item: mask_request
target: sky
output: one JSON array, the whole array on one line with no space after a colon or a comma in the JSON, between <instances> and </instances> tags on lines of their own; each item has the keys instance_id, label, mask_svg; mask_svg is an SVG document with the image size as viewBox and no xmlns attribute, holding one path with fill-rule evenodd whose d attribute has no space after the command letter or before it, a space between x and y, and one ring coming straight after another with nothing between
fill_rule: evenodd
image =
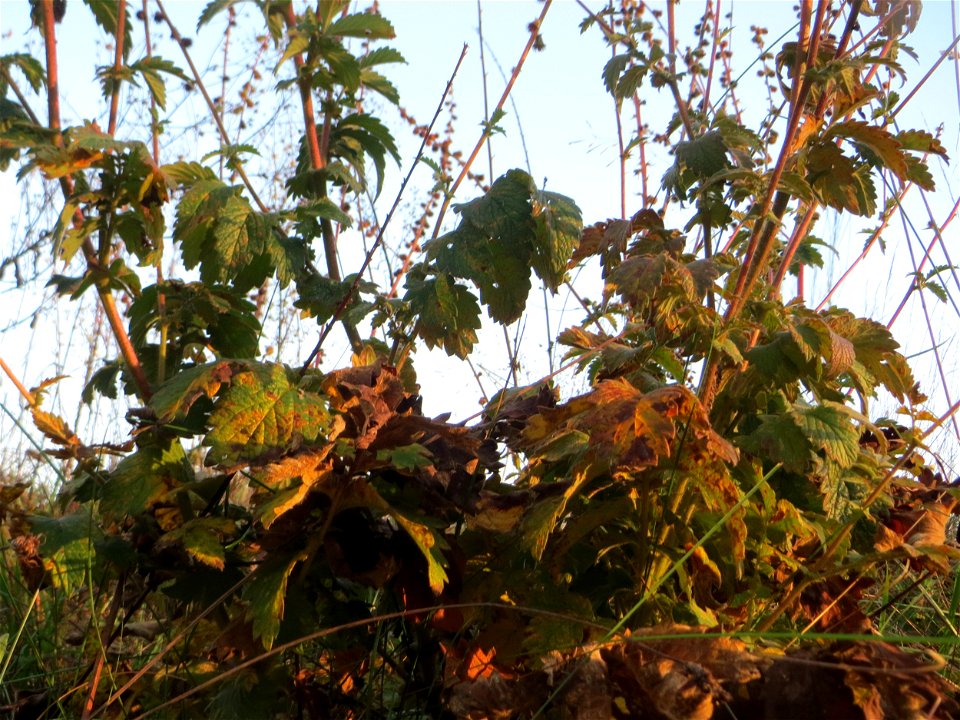
<instances>
[{"instance_id":1,"label":"sky","mask_svg":"<svg viewBox=\"0 0 960 720\"><path fill-rule=\"evenodd\" d=\"M576 199L587 224L621 215L615 108L601 81L601 69L611 54L595 28L581 35L582 8L573 2L558 0L551 6L541 30L546 49L530 54L506 107L505 133L492 139L494 177L513 167L528 169L537 183ZM485 110L476 1L386 0L379 7L396 28L395 46L408 61L387 71L399 90L402 105L422 124L432 115L465 42L468 55L455 81L456 146L468 153L479 136ZM87 358L77 359L89 330L86 314L67 303L55 308L40 287L29 293L19 292L9 271L0 281L0 353L29 386L61 371L69 375L59 389L62 406L69 409L82 383ZM503 330L488 323L472 366L438 352L419 351L414 360L424 391L424 409L429 415L452 410L456 420L476 413L483 395L489 396L507 382ZM110 63L112 51L78 0L69 0L67 18L60 30L64 123L106 118L106 106L92 77L92 66ZM908 354L922 353L915 358L918 379L931 396L931 411L942 412L960 391L956 357L960 324L956 309L930 299L929 310L936 324L934 341L945 356L951 381L941 389L920 307L916 302L893 330ZM908 286L911 261L904 240L911 228L895 227L885 233L887 255L873 257L856 271L834 302L886 323ZM540 2L485 1L480 5L489 105L495 104L528 36L527 26L542 10ZM579 319L576 302L567 291L553 297L531 294L527 317L508 331L510 342L521 349L520 383L532 382L548 372L547 339ZM765 24L770 43L795 22L792 2L723 1L736 72L747 71L740 92L742 105L766 107L747 67L755 56L750 25ZM903 127L943 128L943 141L952 158L960 158L958 86L955 61L944 63L901 116ZM946 0L925 2L918 29L908 42L917 50L918 60L903 59L908 78L904 93L923 75L956 34L957 5ZM165 4L180 32L193 39L192 53L210 85L218 89L225 35L225 15L197 32L194 25L204 2L170 0ZM815 232L836 247L836 254L827 254L827 268L808 280L807 302L815 306L863 245L862 225L826 212ZM24 207L11 170L0 175L0 259L25 236L29 228L44 226ZM26 0L0 0L0 41L3 53L41 50L37 33L30 30ZM198 135L195 123L205 124L203 110L194 102L179 103L172 90L170 107L178 110L167 131L191 158L213 147L209 126ZM249 113L239 141L279 149L289 140L289 128L276 121L270 108L258 107ZM941 192L927 199L935 222L944 221L960 190L956 161L931 168ZM239 28L232 36L231 62L239 62L227 85L227 97L233 97L248 74L241 59L251 57L243 12ZM646 90L645 120L657 128L673 110L669 95ZM377 206L381 218L391 203L408 165L392 166ZM393 248L403 244L413 207L404 206L384 238ZM910 198L909 214L924 244L929 241L927 212L918 194ZM341 242L345 272L357 268L362 258L362 243L346 234ZM124 425L96 423L89 414L82 425L100 441L125 432ZM394 119L402 163L409 163L419 143ZM686 0L677 9L677 27L692 27L704 5ZM324 367L330 369L349 362L345 344L339 339L329 345ZM597 294L602 284L594 267L574 277L581 292ZM183 65L168 33L155 32L156 52ZM316 335L310 330L300 344L290 340L285 360L305 357ZM0 377L0 402L15 413L21 404L10 384ZM639 183L629 178L628 214L639 209ZM423 166L414 174L414 185L422 190L430 185L429 171ZM956 436L940 440L945 454L955 456ZM487 156L483 152L473 169L488 175ZM479 191L465 186L457 201L469 200ZM584 381L567 378L567 392L574 392ZM8 418L0 416L0 431L12 431ZM655 185L666 166L662 162L651 178ZM42 307L41 321L29 324L35 309ZM947 240L958 237L954 225L949 226ZM55 192L47 205L58 210ZM127 127L140 127L132 115Z\"/></svg>"}]
</instances>

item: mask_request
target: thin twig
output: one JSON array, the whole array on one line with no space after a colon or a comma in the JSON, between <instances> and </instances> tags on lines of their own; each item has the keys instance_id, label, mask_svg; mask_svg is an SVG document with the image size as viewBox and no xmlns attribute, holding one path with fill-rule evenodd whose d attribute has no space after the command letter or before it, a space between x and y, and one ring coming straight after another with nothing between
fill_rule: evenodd
<instances>
[{"instance_id":1,"label":"thin twig","mask_svg":"<svg viewBox=\"0 0 960 720\"><path fill-rule=\"evenodd\" d=\"M125 574L121 574L117 581L110 607L99 635L100 651L96 659L93 670L93 677L90 682L87 697L80 720L90 720L93 714L95 700L101 678L114 625L121 606L125 587Z\"/></svg>"},{"instance_id":2,"label":"thin twig","mask_svg":"<svg viewBox=\"0 0 960 720\"><path fill-rule=\"evenodd\" d=\"M186 44L164 8L162 0L155 0L159 11L178 45L191 71L195 85L200 91L205 101L217 128L223 143L230 146L230 140L220 115L207 90L187 48ZM261 212L268 212L268 208L258 195L239 160L235 159L234 166L244 185Z\"/></svg>"},{"instance_id":3,"label":"thin twig","mask_svg":"<svg viewBox=\"0 0 960 720\"><path fill-rule=\"evenodd\" d=\"M359 287L363 274L369 265L373 256L381 244L385 232L403 195L405 189L423 154L429 136L442 110L444 103L467 52L467 45L465 44L451 76L444 90L434 115L408 172L401 184L393 204L378 232L377 236L373 244L367 252L360 268L357 272L350 288L337 307L333 315L321 332L319 339L301 368L300 375L304 374L320 351L333 326L348 305Z\"/></svg>"},{"instance_id":4,"label":"thin twig","mask_svg":"<svg viewBox=\"0 0 960 720\"><path fill-rule=\"evenodd\" d=\"M339 633L393 620L427 617L433 613L441 611L490 608L506 612L513 612L551 618L581 625L605 632L608 628L602 624L558 612L497 602L477 602L437 605L400 611L369 617L332 627L324 628L283 644L275 646L271 649L221 672L214 677L131 719L141 720L169 707L174 706L191 697L251 667L303 644Z\"/></svg>"},{"instance_id":5,"label":"thin twig","mask_svg":"<svg viewBox=\"0 0 960 720\"><path fill-rule=\"evenodd\" d=\"M510 79L492 115L497 115L502 109L522 69L528 55L539 35L539 31L545 17L552 4L553 0L545 0L540 16L530 26L530 36L511 75ZM436 238L439 234L444 216L453 198L483 146L490 137L490 127L484 127L479 140L464 165L460 173L447 193L437 216L433 237Z\"/></svg>"},{"instance_id":6,"label":"thin twig","mask_svg":"<svg viewBox=\"0 0 960 720\"><path fill-rule=\"evenodd\" d=\"M211 613L230 597L246 582L253 577L253 573L249 573L240 579L181 629L179 633L166 644L158 653L154 655L123 685L112 693L102 705L96 709L94 715L99 715L132 687L166 656L166 654L191 632L192 628Z\"/></svg>"},{"instance_id":7,"label":"thin twig","mask_svg":"<svg viewBox=\"0 0 960 720\"><path fill-rule=\"evenodd\" d=\"M0 73L7 84L14 92L24 110L32 122L37 125L41 125L39 119L30 106L26 98L22 93L18 85L5 65L0 65Z\"/></svg>"}]
</instances>

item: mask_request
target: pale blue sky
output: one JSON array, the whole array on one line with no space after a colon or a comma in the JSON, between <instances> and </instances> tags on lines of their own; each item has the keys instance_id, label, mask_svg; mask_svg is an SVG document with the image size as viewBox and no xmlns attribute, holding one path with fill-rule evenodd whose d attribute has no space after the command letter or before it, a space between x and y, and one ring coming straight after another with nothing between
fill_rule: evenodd
<instances>
[{"instance_id":1,"label":"pale blue sky","mask_svg":"<svg viewBox=\"0 0 960 720\"><path fill-rule=\"evenodd\" d=\"M585 14L574 2L556 1L541 30L547 49L531 54L507 106L506 135L494 138L494 175L526 164L516 122L521 122L533 177L550 189L574 197L589 223L619 215L619 181L613 104L599 77L609 53L595 27L582 36L578 27ZM393 43L409 61L386 72L399 88L401 101L420 122L428 122L464 43L471 47L454 89L458 113L456 145L468 153L479 135L483 112L476 2L388 1L380 3L382 13L394 23L398 37ZM67 20L60 28L64 123L106 117L106 106L92 77L92 66L110 63L112 56L80 0L69 0ZM956 168L960 157L958 90L954 64L946 62L901 117L903 127L944 128L944 143L954 160L951 165L931 168L942 192L931 199L934 217L941 221L960 190ZM56 369L39 359L50 337L73 329L71 307L47 315L50 323L40 337L26 325L9 328L41 302L36 293L26 301L12 287L9 273L0 283L0 332L7 327L0 345L4 358L32 384ZM885 323L907 286L910 261L901 241L902 227L887 232L888 256L866 264L836 302ZM482 3L490 104L497 102L504 84L497 63L509 74L527 37L527 24L541 12L540 3L514 1ZM420 352L416 358L428 412L451 410L461 418L476 411L480 392L467 365L438 353ZM749 41L751 24L766 24L770 43L793 22L792 2L737 1L723 6L733 10L731 38L736 71L744 69L757 54ZM910 42L921 56L917 62L902 57L910 89L953 38L955 3L939 0L925 3L920 24ZM215 68L221 57L225 15L196 34L196 19L205 2L170 0L166 5L182 34L194 38L192 52L199 66ZM811 280L808 298L813 306L863 244L858 223L825 214L816 233L838 244L838 255L826 272ZM547 372L543 298L535 291L520 338L524 356L521 381L531 381ZM4 53L41 49L36 32L29 32L26 0L0 0L0 41ZM0 256L5 255L16 233L21 233L19 195L10 172L0 175ZM495 392L505 373L502 331L492 326L481 333L485 348L474 361L486 372L486 392ZM956 357L960 322L952 309L931 300L946 354ZM916 306L911 317L894 328L909 353L931 346ZM548 301L553 334L576 321L575 302L564 292ZM656 129L673 109L668 94L645 89L646 119ZM261 107L248 116L249 128L266 128L271 144L282 142L284 129L268 123L273 110ZM918 378L935 399L940 388L928 354L917 359ZM379 203L382 218L407 167L389 166L388 180ZM169 134L203 117L205 110L194 103L181 109ZM687 1L678 6L678 27L691 27L704 4ZM184 65L167 33L156 32L156 52ZM394 122L404 164L410 161L418 143ZM926 214L917 194L908 209L925 243ZM743 106L765 108L765 98L751 97L752 70L739 93ZM19 404L6 381L0 383L0 398L10 408ZM403 241L402 223L395 221L386 239L397 246ZM637 210L638 183L631 180L628 213ZM347 361L333 344L328 355L330 367ZM600 281L586 273L577 280L596 293ZM359 264L360 254L344 254L347 273ZM212 69L206 78L219 93L219 70ZM650 176L655 188L667 165L659 164ZM139 23L135 23L136 54L143 53ZM421 188L430 182L425 167L415 178ZM956 364L951 359L953 386L960 389ZM241 136L241 140L260 145L264 136ZM486 173L486 152L473 168ZM239 72L230 82L236 87L246 78ZM952 224L949 236L956 246L957 226ZM465 186L460 201L477 193ZM943 411L946 403L934 401L932 409ZM235 59L249 52L237 49Z\"/></svg>"}]
</instances>

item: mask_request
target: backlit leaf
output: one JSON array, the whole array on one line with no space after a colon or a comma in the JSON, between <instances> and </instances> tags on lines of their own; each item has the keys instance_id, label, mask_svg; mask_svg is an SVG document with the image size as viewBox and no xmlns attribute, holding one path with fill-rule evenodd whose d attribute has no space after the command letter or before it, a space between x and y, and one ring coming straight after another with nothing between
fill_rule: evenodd
<instances>
[{"instance_id":1,"label":"backlit leaf","mask_svg":"<svg viewBox=\"0 0 960 720\"><path fill-rule=\"evenodd\" d=\"M203 440L210 448L207 459L208 464L261 460L296 450L304 444L312 444L323 437L330 424L330 415L325 397L302 390L290 382L287 371L282 365L250 363L233 374L228 388L221 392L209 418L211 429Z\"/></svg>"},{"instance_id":2,"label":"backlit leaf","mask_svg":"<svg viewBox=\"0 0 960 720\"><path fill-rule=\"evenodd\" d=\"M570 198L556 193L537 191L532 202L532 211L535 227L531 259L531 263L537 274L551 290L555 292L564 279L567 264L579 242L582 225L582 220L579 208Z\"/></svg>"},{"instance_id":3,"label":"backlit leaf","mask_svg":"<svg viewBox=\"0 0 960 720\"><path fill-rule=\"evenodd\" d=\"M836 408L825 405L806 408L797 406L792 414L808 439L814 446L823 449L828 457L844 468L852 466L856 461L860 452L859 441L860 433L853 425L848 416Z\"/></svg>"},{"instance_id":4,"label":"backlit leaf","mask_svg":"<svg viewBox=\"0 0 960 720\"><path fill-rule=\"evenodd\" d=\"M355 13L337 19L324 30L326 34L337 36L373 39L389 39L396 36L392 25L387 19L376 13Z\"/></svg>"},{"instance_id":5,"label":"backlit leaf","mask_svg":"<svg viewBox=\"0 0 960 720\"><path fill-rule=\"evenodd\" d=\"M243 598L248 604L247 616L252 620L254 637L259 638L266 649L271 648L279 631L280 623L284 616L286 590L289 577L299 559L284 559L275 557L259 565L246 585L242 594Z\"/></svg>"},{"instance_id":6,"label":"backlit leaf","mask_svg":"<svg viewBox=\"0 0 960 720\"><path fill-rule=\"evenodd\" d=\"M233 535L236 528L235 522L229 518L217 517L192 519L161 537L158 542L161 546L180 545L187 554L202 564L221 570L225 568L225 553L222 540Z\"/></svg>"}]
</instances>

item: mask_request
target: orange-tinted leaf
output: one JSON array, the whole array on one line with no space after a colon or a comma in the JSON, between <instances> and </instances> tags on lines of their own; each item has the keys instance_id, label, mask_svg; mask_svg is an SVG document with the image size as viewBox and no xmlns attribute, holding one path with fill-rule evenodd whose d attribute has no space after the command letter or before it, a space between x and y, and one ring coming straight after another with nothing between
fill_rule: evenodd
<instances>
[{"instance_id":1,"label":"orange-tinted leaf","mask_svg":"<svg viewBox=\"0 0 960 720\"><path fill-rule=\"evenodd\" d=\"M332 425L327 399L323 396L305 391L290 382L285 368L277 364L248 363L232 375L229 388L221 392L209 419L210 429L203 442L211 448L207 458L207 464L229 464L246 461L260 461L298 450L303 444L312 444L324 437Z\"/></svg>"}]
</instances>

